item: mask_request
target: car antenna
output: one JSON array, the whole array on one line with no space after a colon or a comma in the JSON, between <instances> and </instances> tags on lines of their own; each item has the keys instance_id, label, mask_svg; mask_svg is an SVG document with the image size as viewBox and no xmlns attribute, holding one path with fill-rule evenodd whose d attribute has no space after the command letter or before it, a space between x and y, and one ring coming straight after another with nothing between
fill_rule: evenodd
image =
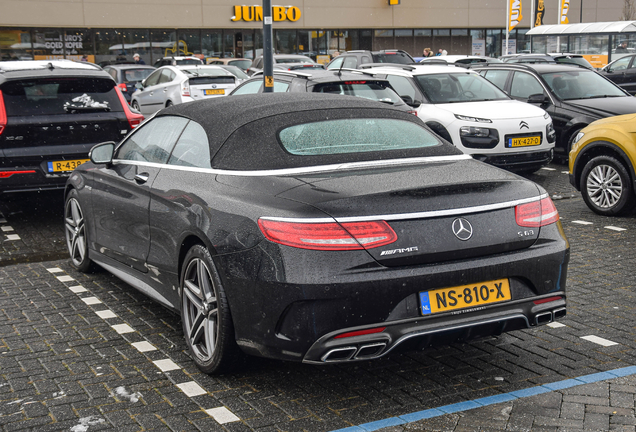
<instances>
[{"instance_id":1,"label":"car antenna","mask_svg":"<svg viewBox=\"0 0 636 432\"><path fill-rule=\"evenodd\" d=\"M49 62L47 66L49 68L47 69L54 70L55 68L52 63L53 62Z\"/></svg>"},{"instance_id":2,"label":"car antenna","mask_svg":"<svg viewBox=\"0 0 636 432\"><path fill-rule=\"evenodd\" d=\"M338 70L338 76L341 77L341 71L344 63L344 59L340 66Z\"/></svg>"}]
</instances>

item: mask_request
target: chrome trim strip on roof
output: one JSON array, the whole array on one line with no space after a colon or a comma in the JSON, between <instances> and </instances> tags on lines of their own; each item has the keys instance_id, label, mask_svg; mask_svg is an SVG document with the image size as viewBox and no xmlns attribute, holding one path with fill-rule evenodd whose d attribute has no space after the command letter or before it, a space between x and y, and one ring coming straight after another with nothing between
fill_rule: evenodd
<instances>
[{"instance_id":1,"label":"chrome trim strip on roof","mask_svg":"<svg viewBox=\"0 0 636 432\"><path fill-rule=\"evenodd\" d=\"M353 217L333 218L329 217L321 218L296 218L274 217L261 217L261 219L284 222L301 223L324 223L333 222L334 218L339 223L371 221L378 220L390 221L395 220L423 219L471 214L508 208L527 203L535 202L548 197L547 193L539 196L500 203L469 207L423 212L382 215L374 215Z\"/></svg>"},{"instance_id":2,"label":"chrome trim strip on roof","mask_svg":"<svg viewBox=\"0 0 636 432\"><path fill-rule=\"evenodd\" d=\"M344 170L405 165L413 165L427 163L449 162L472 159L471 155L463 154L457 155L411 158L385 160L377 161L345 163L310 167L267 170L237 171L209 168L198 168L139 161L114 159L113 164L134 165L154 167L165 169L233 176L254 177L281 176L288 176Z\"/></svg>"}]
</instances>

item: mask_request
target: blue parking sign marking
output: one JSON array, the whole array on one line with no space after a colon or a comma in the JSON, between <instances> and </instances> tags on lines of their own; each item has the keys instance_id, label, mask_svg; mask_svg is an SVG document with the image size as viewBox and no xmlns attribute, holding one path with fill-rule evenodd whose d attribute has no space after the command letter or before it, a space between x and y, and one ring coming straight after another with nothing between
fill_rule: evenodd
<instances>
[{"instance_id":1,"label":"blue parking sign marking","mask_svg":"<svg viewBox=\"0 0 636 432\"><path fill-rule=\"evenodd\" d=\"M423 316L424 315L431 314L431 310L428 292L421 292L420 295L421 307Z\"/></svg>"}]
</instances>

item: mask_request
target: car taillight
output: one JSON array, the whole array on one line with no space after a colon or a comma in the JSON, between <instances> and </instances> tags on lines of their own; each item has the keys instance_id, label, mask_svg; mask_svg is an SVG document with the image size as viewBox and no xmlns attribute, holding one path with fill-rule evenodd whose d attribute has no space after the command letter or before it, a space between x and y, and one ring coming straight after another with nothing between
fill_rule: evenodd
<instances>
[{"instance_id":1,"label":"car taillight","mask_svg":"<svg viewBox=\"0 0 636 432\"><path fill-rule=\"evenodd\" d=\"M144 116L142 114L134 113L132 112L119 87L115 86L115 88L129 124L131 129L133 129L137 126L144 120Z\"/></svg>"},{"instance_id":2,"label":"car taillight","mask_svg":"<svg viewBox=\"0 0 636 432\"><path fill-rule=\"evenodd\" d=\"M34 170L14 170L10 171L0 171L0 178L5 179L3 178L8 178L15 174L31 174L37 172Z\"/></svg>"},{"instance_id":3,"label":"car taillight","mask_svg":"<svg viewBox=\"0 0 636 432\"><path fill-rule=\"evenodd\" d=\"M417 110L408 110L407 112L412 114L416 116L418 116Z\"/></svg>"},{"instance_id":4,"label":"car taillight","mask_svg":"<svg viewBox=\"0 0 636 432\"><path fill-rule=\"evenodd\" d=\"M344 223L311 223L287 222L259 219L258 223L261 230L267 239L276 243L299 248L317 250L359 250L373 248L389 244L397 240L397 236L391 227L384 221L375 221Z\"/></svg>"},{"instance_id":5,"label":"car taillight","mask_svg":"<svg viewBox=\"0 0 636 432\"><path fill-rule=\"evenodd\" d=\"M515 207L515 214L516 222L519 226L526 227L539 227L551 224L557 222L559 218L558 212L551 199L548 197L538 201L519 205Z\"/></svg>"},{"instance_id":6,"label":"car taillight","mask_svg":"<svg viewBox=\"0 0 636 432\"><path fill-rule=\"evenodd\" d=\"M0 135L2 134L7 123L7 118L6 111L2 94L1 90L0 92Z\"/></svg>"},{"instance_id":7,"label":"car taillight","mask_svg":"<svg viewBox=\"0 0 636 432\"><path fill-rule=\"evenodd\" d=\"M116 85L123 91L121 92L126 92L127 90L127 85L124 83L120 83Z\"/></svg>"},{"instance_id":8,"label":"car taillight","mask_svg":"<svg viewBox=\"0 0 636 432\"><path fill-rule=\"evenodd\" d=\"M189 82L189 80L184 80L186 81L183 81L181 89L181 95L184 96L191 96Z\"/></svg>"},{"instance_id":9,"label":"car taillight","mask_svg":"<svg viewBox=\"0 0 636 432\"><path fill-rule=\"evenodd\" d=\"M379 327L377 328L369 329L350 332L345 333L335 336L334 339L336 339L352 337L364 335L380 333L384 331L387 327Z\"/></svg>"}]
</instances>

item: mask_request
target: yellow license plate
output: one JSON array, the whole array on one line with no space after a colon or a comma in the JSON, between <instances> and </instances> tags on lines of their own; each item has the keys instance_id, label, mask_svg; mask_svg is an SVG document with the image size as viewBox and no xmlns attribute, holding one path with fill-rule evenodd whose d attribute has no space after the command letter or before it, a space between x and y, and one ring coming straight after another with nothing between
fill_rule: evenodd
<instances>
[{"instance_id":1,"label":"yellow license plate","mask_svg":"<svg viewBox=\"0 0 636 432\"><path fill-rule=\"evenodd\" d=\"M501 279L492 281L434 290L424 292L420 292L421 310L423 315L427 315L437 313L478 306L511 300L510 288L508 279Z\"/></svg>"},{"instance_id":2,"label":"yellow license plate","mask_svg":"<svg viewBox=\"0 0 636 432\"><path fill-rule=\"evenodd\" d=\"M541 144L541 136L529 136L531 137L511 138L508 141L508 147L512 148L512 147L535 146Z\"/></svg>"},{"instance_id":3,"label":"yellow license plate","mask_svg":"<svg viewBox=\"0 0 636 432\"><path fill-rule=\"evenodd\" d=\"M205 95L223 95L225 94L225 90L223 89L206 89L205 91Z\"/></svg>"},{"instance_id":4,"label":"yellow license plate","mask_svg":"<svg viewBox=\"0 0 636 432\"><path fill-rule=\"evenodd\" d=\"M84 159L80 160L72 160L58 161L48 162L48 172L58 172L71 171L83 163L89 161L89 159Z\"/></svg>"}]
</instances>

